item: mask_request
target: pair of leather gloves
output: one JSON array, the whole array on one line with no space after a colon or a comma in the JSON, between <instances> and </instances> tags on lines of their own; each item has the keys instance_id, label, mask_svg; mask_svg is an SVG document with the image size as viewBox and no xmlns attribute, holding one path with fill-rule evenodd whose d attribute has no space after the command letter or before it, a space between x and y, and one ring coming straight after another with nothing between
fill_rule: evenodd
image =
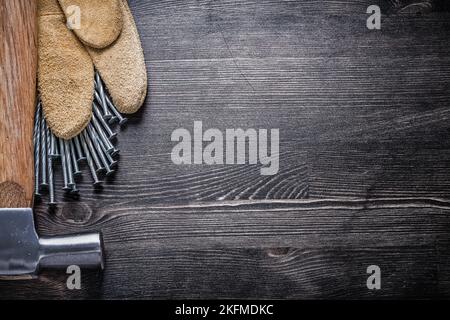
<instances>
[{"instance_id":1,"label":"pair of leather gloves","mask_svg":"<svg viewBox=\"0 0 450 320\"><path fill-rule=\"evenodd\" d=\"M100 74L113 101L119 111L126 114L136 112L143 104L147 91L147 76L143 52L138 32L126 0L39 0L39 46L38 85L43 109L48 125L55 135L64 139L69 139L79 134L91 120L95 81L95 69ZM74 19L80 20L69 29L67 22Z\"/></svg>"}]
</instances>

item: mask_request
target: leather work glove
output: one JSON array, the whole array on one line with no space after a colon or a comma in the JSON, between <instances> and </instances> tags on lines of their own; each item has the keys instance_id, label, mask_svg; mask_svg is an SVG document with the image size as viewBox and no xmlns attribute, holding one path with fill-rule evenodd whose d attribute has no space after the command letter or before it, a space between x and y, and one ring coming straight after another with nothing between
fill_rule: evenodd
<instances>
[{"instance_id":1,"label":"leather work glove","mask_svg":"<svg viewBox=\"0 0 450 320\"><path fill-rule=\"evenodd\" d=\"M114 103L119 111L127 114L136 112L143 104L147 91L147 76L143 52L138 32L126 0L39 0L39 44L38 85L43 109L48 125L55 135L64 139L69 139L79 134L91 121L94 96L94 70L98 71ZM66 18L70 21L77 12L79 13L79 25L70 30L66 24Z\"/></svg>"}]
</instances>

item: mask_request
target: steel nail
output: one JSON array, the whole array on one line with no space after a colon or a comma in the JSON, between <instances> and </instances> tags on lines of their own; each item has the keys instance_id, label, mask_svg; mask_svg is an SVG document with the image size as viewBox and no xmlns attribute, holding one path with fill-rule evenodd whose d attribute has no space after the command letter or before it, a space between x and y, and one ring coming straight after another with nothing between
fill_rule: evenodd
<instances>
[{"instance_id":1,"label":"steel nail","mask_svg":"<svg viewBox=\"0 0 450 320\"><path fill-rule=\"evenodd\" d=\"M49 156L53 158L58 157L56 150L56 140L53 134L54 133L51 133L47 125L48 132L47 130L47 135L50 136L50 149Z\"/></svg>"},{"instance_id":2,"label":"steel nail","mask_svg":"<svg viewBox=\"0 0 450 320\"><path fill-rule=\"evenodd\" d=\"M108 105L115 117L117 117L120 126L122 126L128 122L128 119L122 116L122 115L117 109L112 102L110 98L106 95L106 97L105 98Z\"/></svg>"},{"instance_id":3,"label":"steel nail","mask_svg":"<svg viewBox=\"0 0 450 320\"><path fill-rule=\"evenodd\" d=\"M108 135L108 139L111 140L117 137L117 133L113 132L106 121L102 118L100 110L97 104L95 102L94 104L94 116L93 118L94 120L96 116L103 126L104 129Z\"/></svg>"},{"instance_id":4,"label":"steel nail","mask_svg":"<svg viewBox=\"0 0 450 320\"><path fill-rule=\"evenodd\" d=\"M112 116L108 108L105 95L105 90L102 81L98 72L95 73L95 77L96 87L97 87L100 98L101 103L103 110L103 119L110 119Z\"/></svg>"},{"instance_id":5,"label":"steel nail","mask_svg":"<svg viewBox=\"0 0 450 320\"><path fill-rule=\"evenodd\" d=\"M56 140L53 134L49 128L47 122L45 122L45 129L47 138L48 152L48 157L52 158L56 158L60 156L59 155L55 150L56 146Z\"/></svg>"},{"instance_id":6,"label":"steel nail","mask_svg":"<svg viewBox=\"0 0 450 320\"><path fill-rule=\"evenodd\" d=\"M53 159L50 155L52 147L51 144L51 135L48 126L46 126L47 144L48 159L47 164L48 179L49 193L49 206L55 206L56 204L55 200L54 185L53 163Z\"/></svg>"},{"instance_id":7,"label":"steel nail","mask_svg":"<svg viewBox=\"0 0 450 320\"><path fill-rule=\"evenodd\" d=\"M115 167L116 169L118 165L118 161L113 159L111 155L108 153L104 147L104 146L101 145L102 150L106 157L109 162L110 167L114 169ZM99 141L100 143L102 142L100 141Z\"/></svg>"},{"instance_id":8,"label":"steel nail","mask_svg":"<svg viewBox=\"0 0 450 320\"><path fill-rule=\"evenodd\" d=\"M85 130L82 134L83 134L84 139L87 144L88 148L96 166L97 166L97 170L96 170L98 174L102 172L104 172L105 169L100 161L96 152L93 144L91 140ZM91 126L91 124L89 124L88 127Z\"/></svg>"},{"instance_id":9,"label":"steel nail","mask_svg":"<svg viewBox=\"0 0 450 320\"><path fill-rule=\"evenodd\" d=\"M91 175L94 181L93 185L96 187L101 185L101 183L98 178L95 167L90 154L87 144L85 140L84 135L81 135L80 138L81 144L83 148L85 154L89 169L90 169Z\"/></svg>"},{"instance_id":10,"label":"steel nail","mask_svg":"<svg viewBox=\"0 0 450 320\"><path fill-rule=\"evenodd\" d=\"M114 157L120 154L120 150L115 148L114 148L112 152L111 151L111 156Z\"/></svg>"},{"instance_id":11,"label":"steel nail","mask_svg":"<svg viewBox=\"0 0 450 320\"><path fill-rule=\"evenodd\" d=\"M34 134L33 138L34 142L34 156L35 178L35 184L34 193L36 197L40 197L41 196L39 190L39 181L40 177L39 173L40 169L40 150L41 146L40 145L40 121L41 103L39 102L37 106L37 109L35 115Z\"/></svg>"},{"instance_id":12,"label":"steel nail","mask_svg":"<svg viewBox=\"0 0 450 320\"><path fill-rule=\"evenodd\" d=\"M41 143L40 141L41 149L40 151L41 155L41 178L40 189L44 189L48 188L47 171L47 161L48 157L47 152L47 140L45 126L46 128L45 119L42 113L41 116L41 129L40 134Z\"/></svg>"},{"instance_id":13,"label":"steel nail","mask_svg":"<svg viewBox=\"0 0 450 320\"><path fill-rule=\"evenodd\" d=\"M77 161L79 162L85 160L86 160L86 156L83 153L81 145L79 136L76 136L74 139L76 151L77 151Z\"/></svg>"},{"instance_id":14,"label":"steel nail","mask_svg":"<svg viewBox=\"0 0 450 320\"><path fill-rule=\"evenodd\" d=\"M109 176L113 174L114 172L110 167L108 162L103 153L101 149L101 147L97 139L97 137L94 130L92 126L88 126L88 132L93 143L99 156L102 163L106 171L106 176Z\"/></svg>"},{"instance_id":15,"label":"steel nail","mask_svg":"<svg viewBox=\"0 0 450 320\"><path fill-rule=\"evenodd\" d=\"M57 204L55 200L54 182L53 167L53 159L51 158L49 158L47 163L48 169L49 189L49 204L50 206L54 206Z\"/></svg>"},{"instance_id":16,"label":"steel nail","mask_svg":"<svg viewBox=\"0 0 450 320\"><path fill-rule=\"evenodd\" d=\"M111 117L111 118L108 122L109 124L113 124L117 121L119 121L119 118L115 116Z\"/></svg>"},{"instance_id":17,"label":"steel nail","mask_svg":"<svg viewBox=\"0 0 450 320\"><path fill-rule=\"evenodd\" d=\"M103 128L98 121L95 115L92 118L92 122L96 131L101 139L108 152L113 152L114 148L114 147L110 140L106 137L106 133L103 130Z\"/></svg>"},{"instance_id":18,"label":"steel nail","mask_svg":"<svg viewBox=\"0 0 450 320\"><path fill-rule=\"evenodd\" d=\"M60 138L58 138L60 152L61 154L61 161L63 172L64 187L63 188L64 191L69 191L73 189L69 186L67 164L65 148L64 141Z\"/></svg>"},{"instance_id":19,"label":"steel nail","mask_svg":"<svg viewBox=\"0 0 450 320\"><path fill-rule=\"evenodd\" d=\"M61 155L59 151L59 149L57 139L56 137L50 129L50 133L52 138L54 148L53 149L52 154L54 159L56 159L60 157Z\"/></svg>"},{"instance_id":20,"label":"steel nail","mask_svg":"<svg viewBox=\"0 0 450 320\"><path fill-rule=\"evenodd\" d=\"M97 141L99 145L101 150L105 156L109 163L109 166L112 168L116 168L118 163L118 161L114 160L108 151L104 144L102 140L99 136L97 132L96 133L94 129L95 136L96 134ZM114 150L114 147L113 150L112 149L111 154Z\"/></svg>"},{"instance_id":21,"label":"steel nail","mask_svg":"<svg viewBox=\"0 0 450 320\"><path fill-rule=\"evenodd\" d=\"M69 141L70 153L72 158L73 170L73 174L76 178L77 177L81 176L82 173L79 167L75 150L75 146L74 139L73 139Z\"/></svg>"},{"instance_id":22,"label":"steel nail","mask_svg":"<svg viewBox=\"0 0 450 320\"><path fill-rule=\"evenodd\" d=\"M94 96L95 100L99 105L100 106L102 107L102 112L103 110L103 103L98 90L96 85L96 90L94 92ZM102 113L102 118L104 117Z\"/></svg>"},{"instance_id":23,"label":"steel nail","mask_svg":"<svg viewBox=\"0 0 450 320\"><path fill-rule=\"evenodd\" d=\"M77 195L79 194L79 190L75 187L77 186L75 184L70 192L70 194Z\"/></svg>"},{"instance_id":24,"label":"steel nail","mask_svg":"<svg viewBox=\"0 0 450 320\"><path fill-rule=\"evenodd\" d=\"M66 159L67 167L68 181L68 185L72 190L75 185L73 172L72 161L72 157L70 147L68 140L64 140L65 157Z\"/></svg>"}]
</instances>

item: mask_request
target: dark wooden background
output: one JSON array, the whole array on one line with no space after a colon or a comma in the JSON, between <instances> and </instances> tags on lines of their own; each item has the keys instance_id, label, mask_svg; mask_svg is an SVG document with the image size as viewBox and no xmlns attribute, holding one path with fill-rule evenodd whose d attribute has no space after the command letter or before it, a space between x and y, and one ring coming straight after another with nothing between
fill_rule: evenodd
<instances>
[{"instance_id":1,"label":"dark wooden background","mask_svg":"<svg viewBox=\"0 0 450 320\"><path fill-rule=\"evenodd\" d=\"M121 165L116 177L100 192L94 192L87 174L80 186L83 195L78 202L66 197L54 212L48 212L44 204L35 206L40 234L46 235L103 230L108 266L104 273L83 272L82 291L68 291L65 271L44 272L38 281L0 282L0 298L412 298L450 298L450 13L443 0L425 5L406 6L412 1L361 0L293 1L258 0L252 1L136 1L129 1L143 40L149 75L149 96L143 111L132 117L129 126L120 133ZM280 173L272 178L259 175L259 166L175 166L170 159L172 130L181 127L192 129L194 120L202 120L205 128L280 128ZM384 10L380 32L366 29L366 8L377 3ZM382 289L370 292L366 286L366 267L372 264L380 265L382 272Z\"/></svg>"}]
</instances>

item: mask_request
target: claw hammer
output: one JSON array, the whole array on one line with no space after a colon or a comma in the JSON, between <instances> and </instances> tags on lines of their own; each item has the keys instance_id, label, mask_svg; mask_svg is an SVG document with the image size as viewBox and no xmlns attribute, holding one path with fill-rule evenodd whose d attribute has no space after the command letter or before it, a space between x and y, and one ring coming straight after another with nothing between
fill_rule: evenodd
<instances>
[{"instance_id":1,"label":"claw hammer","mask_svg":"<svg viewBox=\"0 0 450 320\"><path fill-rule=\"evenodd\" d=\"M42 268L66 268L72 265L93 268L103 268L104 262L101 234L97 233L50 237L39 237L36 232L32 208L33 200L33 120L35 111L38 37L37 12L38 0L0 0L0 279L25 279L36 278Z\"/></svg>"}]
</instances>

